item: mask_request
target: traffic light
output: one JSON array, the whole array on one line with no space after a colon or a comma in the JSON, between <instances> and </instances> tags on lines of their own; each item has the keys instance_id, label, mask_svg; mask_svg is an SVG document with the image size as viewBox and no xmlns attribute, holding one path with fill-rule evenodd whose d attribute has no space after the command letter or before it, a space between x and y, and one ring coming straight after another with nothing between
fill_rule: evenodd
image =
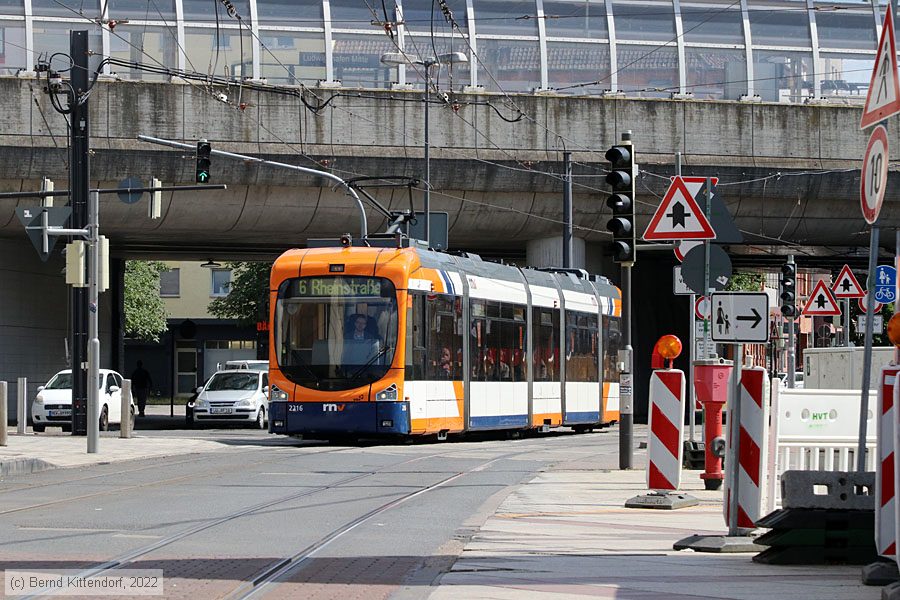
<instances>
[{"instance_id":1,"label":"traffic light","mask_svg":"<svg viewBox=\"0 0 900 600\"><path fill-rule=\"evenodd\" d=\"M781 312L784 317L792 318L797 316L796 297L796 263L790 262L781 266L780 293L780 298L782 302L781 308Z\"/></svg>"},{"instance_id":2,"label":"traffic light","mask_svg":"<svg viewBox=\"0 0 900 600\"><path fill-rule=\"evenodd\" d=\"M196 162L196 183L204 184L208 183L210 179L211 153L211 144L206 141L200 141L197 143Z\"/></svg>"},{"instance_id":3,"label":"traffic light","mask_svg":"<svg viewBox=\"0 0 900 600\"><path fill-rule=\"evenodd\" d=\"M625 140L621 144L611 147L604 156L610 161L610 171L606 177L606 182L612 187L612 193L607 200L607 205L612 209L613 217L607 224L607 229L613 233L614 261L618 263L634 263L636 259L635 244L636 240L634 206L635 195L634 166L634 148L630 141Z\"/></svg>"}]
</instances>

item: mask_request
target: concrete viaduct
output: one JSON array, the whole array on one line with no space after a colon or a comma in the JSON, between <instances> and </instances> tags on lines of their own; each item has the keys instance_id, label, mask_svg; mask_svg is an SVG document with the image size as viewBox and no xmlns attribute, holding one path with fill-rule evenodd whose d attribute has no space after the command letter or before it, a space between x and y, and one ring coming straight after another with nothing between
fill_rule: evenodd
<instances>
[{"instance_id":1,"label":"concrete viaduct","mask_svg":"<svg viewBox=\"0 0 900 600\"><path fill-rule=\"evenodd\" d=\"M431 130L433 209L449 211L451 245L479 250L524 252L526 241L558 235L562 185L559 178L544 173L560 173L563 148L575 153L575 225L585 228L576 233L590 244L607 241L603 152L626 130L632 130L643 175L638 184L639 232L658 203L668 181L655 175L672 175L675 151L683 152L685 174L718 175L724 185L719 189L750 244L765 245L789 242L805 245L861 246L867 239L858 205L859 170L867 138L858 128L860 109L826 104L803 105L528 95L513 96L461 94L445 105L433 105ZM153 175L168 183L193 183L194 161L187 153L138 142L139 133L186 141L207 138L214 147L327 170L346 178L356 175L422 175L423 124L421 94L410 92L361 92L318 89L303 98L311 105L338 94L315 114L298 97L230 88L224 103L199 84L100 81L91 95L92 177L100 185L112 185L129 175L147 181ZM313 238L357 229L351 202L325 182L296 173L214 158L213 182L229 184L228 192L167 194L160 221L146 219L146 204L127 205L105 195L101 211L104 231L119 250L163 250L173 245L202 252L245 247L276 252ZM36 189L43 175L66 187L66 122L52 108L36 79L3 78L0 83L5 108L0 113L0 189ZM35 205L34 199L0 203L0 236L22 239L23 233L12 209L17 205ZM900 225L900 214L893 210L890 183L884 225ZM392 206L409 206L406 191L380 194ZM384 221L372 211L370 230L377 231ZM892 139L900 139L897 119L889 127Z\"/></svg>"},{"instance_id":2,"label":"concrete viaduct","mask_svg":"<svg viewBox=\"0 0 900 600\"><path fill-rule=\"evenodd\" d=\"M723 196L750 246L731 248L732 253L778 252L784 244L849 249L865 246L868 238L858 205L859 168L867 139L858 128L860 109L826 104L803 105L528 95L462 95L432 109L432 209L450 212L450 246L523 259L529 242L560 235L561 191L561 153L566 148L575 154L575 234L585 240L584 261L588 269L617 274L603 257L607 239L603 152L626 130L632 130L643 175L638 182L640 234L674 170L674 152L683 152L685 174L719 176ZM100 81L91 93L92 179L99 186L113 186L124 177L157 178L168 184L194 182L194 157L189 153L137 142L139 133L192 142L205 137L217 148L328 170L338 175L422 175L423 106L420 93L318 89L301 97L232 89L209 90L201 84ZM318 178L213 157L213 182L229 184L228 191L165 194L161 220L148 219L145 201L129 205L108 194L101 202L101 228L118 258L179 256L199 258L271 257L308 239L358 231L358 216L350 200ZM35 199L0 201L0 380L29 375L32 389L64 364L67 309L60 256L41 264L14 213L17 206L37 206ZM67 187L67 122L52 108L37 79L3 77L0 81L0 191L38 190L42 176L54 179L58 190ZM104 362L115 367L121 362L121 293L113 291L103 296ZM883 219L885 227L900 227L897 193L900 177L891 173ZM648 259L635 272L635 286L658 281L667 267L655 268ZM378 198L395 208L409 206L407 191L381 191ZM371 210L369 231L379 231L384 219ZM900 140L898 120L889 122L889 137ZM328 103L313 113L304 103Z\"/></svg>"}]
</instances>

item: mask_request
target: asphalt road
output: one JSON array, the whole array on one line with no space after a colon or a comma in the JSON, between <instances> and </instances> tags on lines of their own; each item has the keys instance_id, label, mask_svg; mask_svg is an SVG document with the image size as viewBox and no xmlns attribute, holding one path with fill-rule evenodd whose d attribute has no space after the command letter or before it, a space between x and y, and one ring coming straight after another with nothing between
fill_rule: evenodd
<instances>
[{"instance_id":1,"label":"asphalt road","mask_svg":"<svg viewBox=\"0 0 900 600\"><path fill-rule=\"evenodd\" d=\"M546 469L611 469L617 467L617 430L581 435L566 433L516 439L501 437L426 444L373 444L342 446L296 441L252 430L228 429L183 432L159 431L144 435L189 435L219 440L230 447L220 452L52 471L0 482L0 569L75 569L85 573L105 569L164 569L166 598L378 598L426 598L436 577L448 569L465 543L513 487Z\"/></svg>"}]
</instances>

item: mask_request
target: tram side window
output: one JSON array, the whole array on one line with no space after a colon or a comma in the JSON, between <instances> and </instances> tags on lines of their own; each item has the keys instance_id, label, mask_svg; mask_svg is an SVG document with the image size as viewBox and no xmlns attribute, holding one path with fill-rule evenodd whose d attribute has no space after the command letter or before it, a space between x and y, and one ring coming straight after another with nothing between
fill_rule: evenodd
<instances>
[{"instance_id":1,"label":"tram side window","mask_svg":"<svg viewBox=\"0 0 900 600\"><path fill-rule=\"evenodd\" d=\"M470 331L470 344L473 381L528 381L526 353L527 344L526 333L525 306L512 303L471 299L472 323Z\"/></svg>"},{"instance_id":2,"label":"tram side window","mask_svg":"<svg viewBox=\"0 0 900 600\"><path fill-rule=\"evenodd\" d=\"M427 316L427 378L435 380L462 380L462 332L459 326L462 316L461 312L462 308L461 299L448 295L428 295L425 300Z\"/></svg>"},{"instance_id":3,"label":"tram side window","mask_svg":"<svg viewBox=\"0 0 900 600\"><path fill-rule=\"evenodd\" d=\"M406 380L425 380L426 352L425 295L410 293L407 313L406 350Z\"/></svg>"},{"instance_id":4,"label":"tram side window","mask_svg":"<svg viewBox=\"0 0 900 600\"><path fill-rule=\"evenodd\" d=\"M599 356L598 322L597 315L574 312L566 312L566 380L574 382L599 382L598 364Z\"/></svg>"},{"instance_id":5,"label":"tram side window","mask_svg":"<svg viewBox=\"0 0 900 600\"><path fill-rule=\"evenodd\" d=\"M620 328L621 320L618 318L605 315L602 317L603 329L603 346L604 350L603 371L603 381L618 383L620 374L618 356L618 352L622 347L622 340Z\"/></svg>"},{"instance_id":6,"label":"tram side window","mask_svg":"<svg viewBox=\"0 0 900 600\"><path fill-rule=\"evenodd\" d=\"M560 330L559 311L555 309L534 307L532 310L534 342L533 355L535 381L559 381L559 336Z\"/></svg>"}]
</instances>

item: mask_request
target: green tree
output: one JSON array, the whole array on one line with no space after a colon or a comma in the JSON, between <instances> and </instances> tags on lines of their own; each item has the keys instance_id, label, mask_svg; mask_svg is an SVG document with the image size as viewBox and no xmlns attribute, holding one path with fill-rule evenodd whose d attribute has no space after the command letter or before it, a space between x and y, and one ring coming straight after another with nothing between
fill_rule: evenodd
<instances>
[{"instance_id":1,"label":"green tree","mask_svg":"<svg viewBox=\"0 0 900 600\"><path fill-rule=\"evenodd\" d=\"M765 276L763 273L751 272L738 272L734 273L725 289L727 291L762 291L765 280Z\"/></svg>"},{"instance_id":2,"label":"green tree","mask_svg":"<svg viewBox=\"0 0 900 600\"><path fill-rule=\"evenodd\" d=\"M167 327L165 306L160 296L160 273L167 270L167 266L162 262L154 261L133 261L126 261L124 300L125 324L125 335L131 338L147 341L159 341L160 334L166 331Z\"/></svg>"},{"instance_id":3,"label":"green tree","mask_svg":"<svg viewBox=\"0 0 900 600\"><path fill-rule=\"evenodd\" d=\"M241 325L248 325L267 318L269 280L272 263L262 262L232 262L225 265L233 271L228 295L211 301L208 308L213 315L220 318L237 319Z\"/></svg>"}]
</instances>

